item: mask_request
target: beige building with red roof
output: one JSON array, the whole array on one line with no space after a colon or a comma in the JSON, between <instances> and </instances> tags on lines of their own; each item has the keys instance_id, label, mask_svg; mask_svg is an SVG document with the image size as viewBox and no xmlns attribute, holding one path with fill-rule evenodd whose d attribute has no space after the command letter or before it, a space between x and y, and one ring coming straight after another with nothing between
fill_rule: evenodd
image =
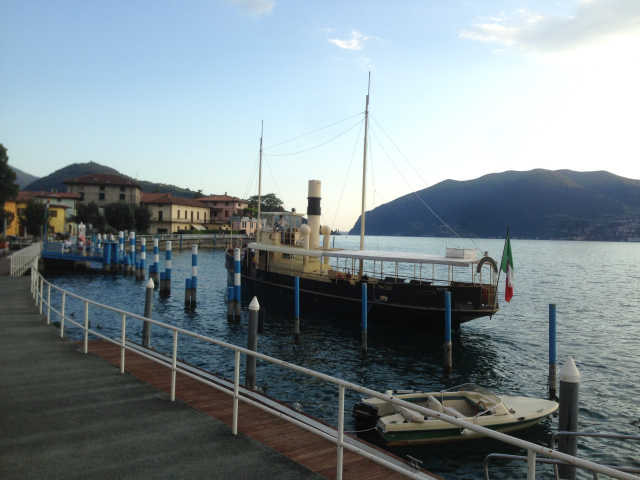
<instances>
[{"instance_id":1,"label":"beige building with red roof","mask_svg":"<svg viewBox=\"0 0 640 480\"><path fill-rule=\"evenodd\" d=\"M80 201L88 203L92 201L99 205L101 213L104 213L104 207L108 204L123 201L134 206L140 203L142 192L142 186L135 181L126 177L120 175L100 174L92 174L70 179L61 182L67 186L67 193L80 194Z\"/></svg>"},{"instance_id":2,"label":"beige building with red roof","mask_svg":"<svg viewBox=\"0 0 640 480\"><path fill-rule=\"evenodd\" d=\"M216 224L216 227L221 226L224 228L229 225L231 217L242 216L242 210L249 206L249 202L236 197L229 196L225 191L225 195L219 195L200 198L196 200L208 206L210 210L210 223Z\"/></svg>"},{"instance_id":3,"label":"beige building with red roof","mask_svg":"<svg viewBox=\"0 0 640 480\"><path fill-rule=\"evenodd\" d=\"M141 198L141 202L149 206L152 212L151 234L176 233L181 230L205 230L205 225L209 218L209 207L205 205L197 200L172 196L167 193L144 193Z\"/></svg>"}]
</instances>

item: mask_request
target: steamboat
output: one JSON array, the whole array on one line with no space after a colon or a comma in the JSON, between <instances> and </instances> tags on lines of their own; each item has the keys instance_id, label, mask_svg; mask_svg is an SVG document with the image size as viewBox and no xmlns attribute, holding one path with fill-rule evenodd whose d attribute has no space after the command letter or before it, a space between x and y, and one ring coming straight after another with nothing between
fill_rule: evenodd
<instances>
[{"instance_id":1,"label":"steamboat","mask_svg":"<svg viewBox=\"0 0 640 480\"><path fill-rule=\"evenodd\" d=\"M299 300L303 308L360 319L363 307L364 290L366 290L368 317L373 320L407 324L428 330L444 329L445 303L445 291L451 292L451 326L455 328L468 321L494 315L499 309L497 298L497 278L499 274L496 262L486 254L479 256L476 249L447 248L442 256L408 252L364 250L368 116L369 112L369 94L367 94L365 113L360 246L359 250L331 248L331 227L321 224L321 181L309 180L306 215L295 212L261 212L262 158L262 135L260 141L260 155L258 191L257 237L255 242L243 246L241 256L241 271L242 293L288 304L294 303L294 278L299 277ZM234 248L229 248L226 253L226 265L229 285L233 285L234 265Z\"/></svg>"}]
</instances>

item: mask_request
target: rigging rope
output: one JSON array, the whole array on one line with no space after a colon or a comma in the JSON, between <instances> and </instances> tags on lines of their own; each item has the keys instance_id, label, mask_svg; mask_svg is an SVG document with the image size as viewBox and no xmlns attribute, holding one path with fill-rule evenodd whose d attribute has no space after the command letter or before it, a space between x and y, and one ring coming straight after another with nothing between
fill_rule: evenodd
<instances>
[{"instance_id":1,"label":"rigging rope","mask_svg":"<svg viewBox=\"0 0 640 480\"><path fill-rule=\"evenodd\" d=\"M444 225L456 236L461 239L464 239L456 232L429 207L413 188L402 174L382 145L380 141L372 128L369 129L373 134L384 152L394 167L398 172L401 177L407 184L414 194L433 214ZM480 252L482 251L473 239L469 238Z\"/></svg>"},{"instance_id":2,"label":"rigging rope","mask_svg":"<svg viewBox=\"0 0 640 480\"><path fill-rule=\"evenodd\" d=\"M288 156L306 152L314 149L324 145L332 141L345 134L363 122L362 121L361 119L360 121L345 131L334 137L320 144L310 148L303 150L295 152L284 154L267 154L263 153L263 156L272 156L276 157L283 156Z\"/></svg>"},{"instance_id":3,"label":"rigging rope","mask_svg":"<svg viewBox=\"0 0 640 480\"><path fill-rule=\"evenodd\" d=\"M284 200L278 186L274 176L265 158L265 163L267 166L274 182L277 190L284 205Z\"/></svg>"},{"instance_id":4,"label":"rigging rope","mask_svg":"<svg viewBox=\"0 0 640 480\"><path fill-rule=\"evenodd\" d=\"M272 148L276 146L281 145L313 133L343 122L350 119L362 114L364 112L359 112L359 113L339 121L326 126L307 133L301 135L285 141L263 148L263 151L267 149Z\"/></svg>"},{"instance_id":5,"label":"rigging rope","mask_svg":"<svg viewBox=\"0 0 640 480\"><path fill-rule=\"evenodd\" d=\"M360 123L361 128L359 130L358 135L356 141L347 172L339 200L331 227L332 231L334 228L335 222L340 205L342 199L348 176L353 160L359 139L359 136L362 129L362 120Z\"/></svg>"},{"instance_id":6,"label":"rigging rope","mask_svg":"<svg viewBox=\"0 0 640 480\"><path fill-rule=\"evenodd\" d=\"M244 196L243 198L247 199L252 187L254 178L259 167L259 154L258 154L248 184L244 192Z\"/></svg>"}]
</instances>

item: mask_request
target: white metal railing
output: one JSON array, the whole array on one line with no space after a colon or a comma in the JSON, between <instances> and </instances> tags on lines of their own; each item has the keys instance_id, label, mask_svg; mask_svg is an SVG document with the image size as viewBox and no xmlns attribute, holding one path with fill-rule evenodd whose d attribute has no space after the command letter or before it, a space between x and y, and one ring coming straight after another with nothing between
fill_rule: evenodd
<instances>
[{"instance_id":1,"label":"white metal railing","mask_svg":"<svg viewBox=\"0 0 640 480\"><path fill-rule=\"evenodd\" d=\"M179 240L181 237L183 240L198 239L217 239L215 240L235 239L239 237L243 239L255 239L256 235L254 234L248 234L236 235L215 233L209 233L205 234L169 234L147 235L141 235L137 238L142 238L146 240L157 238L160 240Z\"/></svg>"},{"instance_id":2,"label":"white metal railing","mask_svg":"<svg viewBox=\"0 0 640 480\"><path fill-rule=\"evenodd\" d=\"M39 258L42 250L42 242L37 242L27 247L15 252L10 257L10 276L19 276L24 274L31 267L34 258Z\"/></svg>"},{"instance_id":3,"label":"white metal railing","mask_svg":"<svg viewBox=\"0 0 640 480\"><path fill-rule=\"evenodd\" d=\"M125 350L131 350L144 357L167 367L167 363L152 355L127 345L126 338L126 317L150 323L173 332L173 344L171 362L171 401L175 401L175 385L177 372L230 395L230 390L177 366L178 333L232 350L235 355L233 393L233 409L232 434L238 434L238 404L240 400L277 416L337 444L337 479L342 480L343 460L343 449L345 448L410 478L420 479L431 478L418 471L406 469L406 465L397 465L344 441L344 410L345 388L361 394L384 400L420 413L426 416L431 416L460 427L526 450L528 454L527 479L535 479L536 455L538 454L617 479L626 480L640 480L640 477L625 473L610 467L591 462L538 445L425 408L341 379L337 378L203 335L170 325L116 308L101 304L64 290L45 280L36 268L32 268L31 286L34 298L42 314L43 304L47 307L47 323L50 323L51 311L60 316L60 336L64 337L64 326L66 321L84 330L84 353L88 352L88 333L121 347L120 372L125 373ZM245 354L324 381L338 386L338 423L337 436L330 435L294 418L282 414L263 404L239 394L240 364L240 354ZM121 332L120 339L116 340L89 329L89 305L115 312L121 315ZM66 295L84 302L84 321L81 325L65 315L65 305ZM61 311L53 309L50 302L52 288L62 293ZM46 302L44 300L44 289L45 283L47 287Z\"/></svg>"}]
</instances>

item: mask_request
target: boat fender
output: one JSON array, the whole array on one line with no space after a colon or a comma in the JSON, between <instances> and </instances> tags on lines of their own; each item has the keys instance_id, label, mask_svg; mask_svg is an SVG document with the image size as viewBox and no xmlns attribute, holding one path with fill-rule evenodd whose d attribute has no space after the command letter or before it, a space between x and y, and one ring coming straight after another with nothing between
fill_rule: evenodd
<instances>
[{"instance_id":1,"label":"boat fender","mask_svg":"<svg viewBox=\"0 0 640 480\"><path fill-rule=\"evenodd\" d=\"M442 404L434 397L432 395L428 395L427 400L427 404L429 409L433 410L440 413L443 413L444 411Z\"/></svg>"},{"instance_id":2,"label":"boat fender","mask_svg":"<svg viewBox=\"0 0 640 480\"><path fill-rule=\"evenodd\" d=\"M424 416L419 413L412 410L402 407L400 407L400 411L399 413L406 419L412 422L417 423L424 423L425 419L424 420Z\"/></svg>"}]
</instances>

